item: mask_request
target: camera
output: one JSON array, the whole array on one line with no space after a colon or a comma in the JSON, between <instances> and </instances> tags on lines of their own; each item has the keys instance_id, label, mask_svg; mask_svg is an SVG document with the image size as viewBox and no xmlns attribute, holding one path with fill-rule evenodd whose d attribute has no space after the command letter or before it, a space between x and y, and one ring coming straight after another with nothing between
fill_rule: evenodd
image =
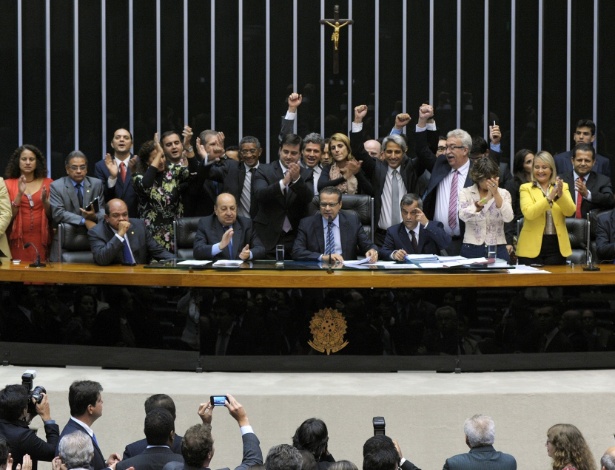
<instances>
[{"instance_id":1,"label":"camera","mask_svg":"<svg viewBox=\"0 0 615 470\"><path fill-rule=\"evenodd\" d=\"M385 428L386 426L384 417L373 417L374 436L379 435L385 435Z\"/></svg>"},{"instance_id":2,"label":"camera","mask_svg":"<svg viewBox=\"0 0 615 470\"><path fill-rule=\"evenodd\" d=\"M29 394L28 409L28 413L32 415L36 415L36 404L40 404L43 398L42 394L46 394L46 389L41 386L37 386L33 388L34 383L34 379L36 376L36 370L26 370L22 375L22 386L25 387Z\"/></svg>"},{"instance_id":3,"label":"camera","mask_svg":"<svg viewBox=\"0 0 615 470\"><path fill-rule=\"evenodd\" d=\"M227 397L223 395L221 396L210 396L210 402L212 406L225 406L225 402L227 399Z\"/></svg>"}]
</instances>

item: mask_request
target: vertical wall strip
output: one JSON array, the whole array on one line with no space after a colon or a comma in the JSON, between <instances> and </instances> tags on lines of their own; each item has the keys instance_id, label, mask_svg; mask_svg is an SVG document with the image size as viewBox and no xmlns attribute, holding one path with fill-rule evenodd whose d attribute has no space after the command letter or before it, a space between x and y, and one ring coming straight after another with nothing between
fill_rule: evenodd
<instances>
[{"instance_id":1,"label":"vertical wall strip","mask_svg":"<svg viewBox=\"0 0 615 470\"><path fill-rule=\"evenodd\" d=\"M376 140L379 136L379 120L380 100L379 96L380 92L380 78L379 74L380 64L380 56L379 52L380 48L379 34L380 18L380 13L379 2L376 0L374 7L374 85L374 124L375 122L374 136ZM405 72L405 68L401 69ZM354 119L354 113L352 115Z\"/></svg>"},{"instance_id":2,"label":"vertical wall strip","mask_svg":"<svg viewBox=\"0 0 615 470\"><path fill-rule=\"evenodd\" d=\"M297 0L293 0L293 19L292 23L293 39L293 47L292 51L293 59L293 92L299 92L298 85L298 37L299 33L298 28L298 9ZM297 131L298 121L298 117L294 120L293 131L296 135Z\"/></svg>"},{"instance_id":3,"label":"vertical wall strip","mask_svg":"<svg viewBox=\"0 0 615 470\"><path fill-rule=\"evenodd\" d=\"M352 106L353 100L352 95L353 91L352 74L352 68L353 60L352 62L353 52L352 43L353 35L353 31L352 27L348 28L349 32L348 39L348 62L347 85L348 89L347 102L347 108L348 123L352 122L354 115L353 104ZM353 0L348 0L348 18L351 19L353 12Z\"/></svg>"},{"instance_id":4,"label":"vertical wall strip","mask_svg":"<svg viewBox=\"0 0 615 470\"><path fill-rule=\"evenodd\" d=\"M565 128L566 132L566 150L570 150L571 122L571 85L572 75L571 77L572 60L571 56L572 52L572 0L567 0L567 25L566 58L566 124Z\"/></svg>"},{"instance_id":5,"label":"vertical wall strip","mask_svg":"<svg viewBox=\"0 0 615 470\"><path fill-rule=\"evenodd\" d=\"M271 159L270 154L272 149L271 138L271 37L271 17L270 19L271 11L270 1L267 1L265 6L266 10L266 26L265 63L266 71L265 69L266 79L265 89L266 97L266 141L265 145L266 162L269 163Z\"/></svg>"},{"instance_id":6,"label":"vertical wall strip","mask_svg":"<svg viewBox=\"0 0 615 470\"><path fill-rule=\"evenodd\" d=\"M156 0L156 109L157 123L156 128L160 138L161 126L161 25L160 0Z\"/></svg>"},{"instance_id":7,"label":"vertical wall strip","mask_svg":"<svg viewBox=\"0 0 615 470\"><path fill-rule=\"evenodd\" d=\"M135 118L134 103L135 99L134 92L134 21L134 9L133 0L129 0L128 5L128 65L129 109L129 129L134 139L134 122ZM137 150L133 148L133 153Z\"/></svg>"},{"instance_id":8,"label":"vertical wall strip","mask_svg":"<svg viewBox=\"0 0 615 470\"><path fill-rule=\"evenodd\" d=\"M216 10L215 8L216 0L211 0L210 19L210 93L210 111L211 129L215 130L216 128L215 116L216 106L215 94L216 76L216 58L215 54L216 46Z\"/></svg>"},{"instance_id":9,"label":"vertical wall strip","mask_svg":"<svg viewBox=\"0 0 615 470\"><path fill-rule=\"evenodd\" d=\"M542 91L543 81L543 39L544 17L544 7L543 0L539 0L538 7L538 72L538 82L537 87L538 91L537 100L537 143L536 150L539 151L542 146L542 123L543 101Z\"/></svg>"},{"instance_id":10,"label":"vertical wall strip","mask_svg":"<svg viewBox=\"0 0 615 470\"><path fill-rule=\"evenodd\" d=\"M456 127L461 128L461 97L462 93L461 86L461 45L462 36L461 32L462 22L462 17L461 0L457 0L457 16L456 20L457 34L456 66L456 95L457 93L456 102Z\"/></svg>"},{"instance_id":11,"label":"vertical wall strip","mask_svg":"<svg viewBox=\"0 0 615 470\"><path fill-rule=\"evenodd\" d=\"M23 62L23 46L22 37L23 33L22 26L22 1L18 0L17 5L17 56L18 78L17 84L18 86L18 146L23 145Z\"/></svg>"},{"instance_id":12,"label":"vertical wall strip","mask_svg":"<svg viewBox=\"0 0 615 470\"><path fill-rule=\"evenodd\" d=\"M73 16L74 14L73 23L73 46L74 50L73 61L74 97L74 148L79 150L79 37L79 0L74 0L73 7Z\"/></svg>"},{"instance_id":13,"label":"vertical wall strip","mask_svg":"<svg viewBox=\"0 0 615 470\"><path fill-rule=\"evenodd\" d=\"M515 150L515 142L516 128L515 124L516 112L516 102L515 98L516 90L516 83L515 79L516 73L516 0L511 0L511 47L510 80L510 149L510 169L513 170Z\"/></svg>"},{"instance_id":14,"label":"vertical wall strip","mask_svg":"<svg viewBox=\"0 0 615 470\"><path fill-rule=\"evenodd\" d=\"M429 79L428 83L429 89L429 104L435 108L434 97L434 40L435 18L435 6L434 4L435 0L430 0L429 21Z\"/></svg>"},{"instance_id":15,"label":"vertical wall strip","mask_svg":"<svg viewBox=\"0 0 615 470\"><path fill-rule=\"evenodd\" d=\"M52 153L51 144L51 48L50 25L50 15L51 17L50 6L51 0L46 0L45 5L45 47L46 63L45 76L46 98L46 144L47 166L51 171L51 151Z\"/></svg>"},{"instance_id":16,"label":"vertical wall strip","mask_svg":"<svg viewBox=\"0 0 615 470\"><path fill-rule=\"evenodd\" d=\"M101 117L102 127L101 131L102 137L101 141L102 147L101 155L103 159L106 155L107 145L107 111L107 85L106 62L106 0L101 0Z\"/></svg>"},{"instance_id":17,"label":"vertical wall strip","mask_svg":"<svg viewBox=\"0 0 615 470\"><path fill-rule=\"evenodd\" d=\"M189 91L188 86L189 72L188 67L189 63L188 54L188 35L189 31L188 20L188 0L184 0L183 7L183 59L184 63L183 76L183 87L184 109L184 125L191 125L189 118Z\"/></svg>"},{"instance_id":18,"label":"vertical wall strip","mask_svg":"<svg viewBox=\"0 0 615 470\"><path fill-rule=\"evenodd\" d=\"M592 100L593 120L597 127L598 125L598 80L599 74L598 63L599 57L598 53L599 41L599 0L594 0L593 31L594 32L593 39L593 84ZM597 148L599 133L597 133L594 142L594 146Z\"/></svg>"},{"instance_id":19,"label":"vertical wall strip","mask_svg":"<svg viewBox=\"0 0 615 470\"><path fill-rule=\"evenodd\" d=\"M483 62L484 66L483 87L483 114L484 136L485 140L489 142L488 126L494 123L490 122L489 107L489 49L490 51L489 42L489 0L484 0L484 51Z\"/></svg>"},{"instance_id":20,"label":"vertical wall strip","mask_svg":"<svg viewBox=\"0 0 615 470\"><path fill-rule=\"evenodd\" d=\"M320 85L320 133L323 138L326 138L325 131L325 50L324 46L325 30L326 25L321 25L320 28ZM320 0L320 17L325 19L325 4L324 0Z\"/></svg>"},{"instance_id":21,"label":"vertical wall strip","mask_svg":"<svg viewBox=\"0 0 615 470\"><path fill-rule=\"evenodd\" d=\"M243 0L239 0L238 3L238 56L237 58L238 62L238 135L239 137L243 136Z\"/></svg>"},{"instance_id":22,"label":"vertical wall strip","mask_svg":"<svg viewBox=\"0 0 615 470\"><path fill-rule=\"evenodd\" d=\"M408 112L407 105L407 85L408 65L407 67L408 59L407 55L408 53L408 46L407 35L408 19L407 17L408 13L408 9L407 0L403 0L402 9L402 112Z\"/></svg>"}]
</instances>

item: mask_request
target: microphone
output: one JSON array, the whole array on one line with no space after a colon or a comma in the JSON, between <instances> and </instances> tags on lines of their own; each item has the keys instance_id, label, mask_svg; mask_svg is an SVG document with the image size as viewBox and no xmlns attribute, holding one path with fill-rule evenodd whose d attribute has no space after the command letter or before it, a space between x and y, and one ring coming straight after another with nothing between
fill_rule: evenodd
<instances>
[{"instance_id":1,"label":"microphone","mask_svg":"<svg viewBox=\"0 0 615 470\"><path fill-rule=\"evenodd\" d=\"M29 267L37 267L35 268L41 267L45 267L46 265L45 263L41 263L40 258L40 253L37 247L32 243L28 242L24 244L24 248L26 248L33 247L36 253L36 258L35 262L29 265Z\"/></svg>"}]
</instances>

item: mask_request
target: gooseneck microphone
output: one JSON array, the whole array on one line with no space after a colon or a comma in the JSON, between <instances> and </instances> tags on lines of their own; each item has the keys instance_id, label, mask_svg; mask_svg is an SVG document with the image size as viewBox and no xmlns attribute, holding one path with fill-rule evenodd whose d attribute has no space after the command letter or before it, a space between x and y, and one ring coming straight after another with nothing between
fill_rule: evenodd
<instances>
[{"instance_id":1,"label":"gooseneck microphone","mask_svg":"<svg viewBox=\"0 0 615 470\"><path fill-rule=\"evenodd\" d=\"M36 257L35 262L29 265L29 267L45 267L46 265L45 263L41 263L40 258L40 253L37 247L32 243L28 242L24 244L24 248L29 248L30 246L33 247L36 253Z\"/></svg>"}]
</instances>

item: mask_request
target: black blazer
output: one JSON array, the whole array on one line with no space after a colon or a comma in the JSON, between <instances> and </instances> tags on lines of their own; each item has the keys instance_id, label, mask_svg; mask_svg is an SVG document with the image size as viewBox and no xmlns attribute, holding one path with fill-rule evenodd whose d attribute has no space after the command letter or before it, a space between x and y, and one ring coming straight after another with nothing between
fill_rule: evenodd
<instances>
[{"instance_id":1,"label":"black blazer","mask_svg":"<svg viewBox=\"0 0 615 470\"><path fill-rule=\"evenodd\" d=\"M239 260L239 254L245 245L249 244L253 259L259 259L264 257L265 253L265 249L256 232L253 228L252 221L244 217L238 216L235 223L233 224L232 253L229 253L230 244L213 258L212 253L212 249L215 244L220 242L224 233L224 228L215 215L200 218L194 241L193 251L195 259L212 260L226 259Z\"/></svg>"},{"instance_id":2,"label":"black blazer","mask_svg":"<svg viewBox=\"0 0 615 470\"><path fill-rule=\"evenodd\" d=\"M45 424L46 442L37 436L36 431L31 430L24 421L17 421L11 422L0 418L0 436L4 436L13 458L13 463L14 469L18 464L22 464L24 454L29 454L32 459L32 469L36 470L38 460L47 461L52 461L55 455L55 450L59 440L59 428L57 424Z\"/></svg>"},{"instance_id":3,"label":"black blazer","mask_svg":"<svg viewBox=\"0 0 615 470\"><path fill-rule=\"evenodd\" d=\"M443 470L472 470L476 469L487 470L517 470L517 464L515 458L511 455L497 451L490 445L473 448L467 453L454 456L446 460Z\"/></svg>"},{"instance_id":4,"label":"black blazer","mask_svg":"<svg viewBox=\"0 0 615 470\"><path fill-rule=\"evenodd\" d=\"M172 461L183 462L184 460L182 455L174 453L170 448L165 446L166 447L156 447L146 448L142 453L128 459L118 462L116 466L116 470L125 470L130 467L141 470L162 470L165 464Z\"/></svg>"},{"instance_id":5,"label":"black blazer","mask_svg":"<svg viewBox=\"0 0 615 470\"><path fill-rule=\"evenodd\" d=\"M432 220L428 224L426 229L421 225L419 229L418 249L415 251L403 223L398 224L391 227L387 230L385 241L379 251L379 259L383 260L391 260L391 254L396 250L403 249L409 254L434 254L439 255L441 250L446 249L451 241L451 237L445 231L442 223Z\"/></svg>"},{"instance_id":6,"label":"black blazer","mask_svg":"<svg viewBox=\"0 0 615 470\"><path fill-rule=\"evenodd\" d=\"M147 445L147 441L145 438L127 445L124 450L122 459L125 460L140 454L146 449ZM173 441L172 451L177 454L181 454L181 447L182 437L176 434Z\"/></svg>"},{"instance_id":7,"label":"black blazer","mask_svg":"<svg viewBox=\"0 0 615 470\"><path fill-rule=\"evenodd\" d=\"M104 189L104 197L106 202L116 198L122 199L127 205L130 217L138 217L138 197L133 187L131 177L132 173L128 164L128 159L126 160L127 170L125 181L122 182L119 172L115 186L111 188L108 187L109 172L104 159L96 162L94 170L94 176L102 181Z\"/></svg>"},{"instance_id":8,"label":"black blazer","mask_svg":"<svg viewBox=\"0 0 615 470\"><path fill-rule=\"evenodd\" d=\"M603 175L592 171L587 175L585 183L588 189L591 193L591 201L584 199L581 204L581 213L583 218L586 218L588 212L594 209L602 209L604 210L613 208L615 201L612 188L611 180ZM576 193L574 175L572 171L560 175L564 182L568 183L569 190L573 201L576 201Z\"/></svg>"},{"instance_id":9,"label":"black blazer","mask_svg":"<svg viewBox=\"0 0 615 470\"><path fill-rule=\"evenodd\" d=\"M220 193L224 192L232 194L235 198L238 205L239 205L242 192L244 185L246 173L245 164L231 159L227 159L223 161L213 164L206 167L206 177L215 181L222 185ZM252 177L250 191L250 217L253 219L256 215L258 206L254 194L254 179L256 171L254 171Z\"/></svg>"},{"instance_id":10,"label":"black blazer","mask_svg":"<svg viewBox=\"0 0 615 470\"><path fill-rule=\"evenodd\" d=\"M93 470L101 470L107 467L105 459L96 441L92 439L92 443L94 448L94 454L91 461L90 460L90 465ZM60 435L60 439L66 435L79 431L83 432L88 435L87 430L72 419L69 420L62 431Z\"/></svg>"}]
</instances>

